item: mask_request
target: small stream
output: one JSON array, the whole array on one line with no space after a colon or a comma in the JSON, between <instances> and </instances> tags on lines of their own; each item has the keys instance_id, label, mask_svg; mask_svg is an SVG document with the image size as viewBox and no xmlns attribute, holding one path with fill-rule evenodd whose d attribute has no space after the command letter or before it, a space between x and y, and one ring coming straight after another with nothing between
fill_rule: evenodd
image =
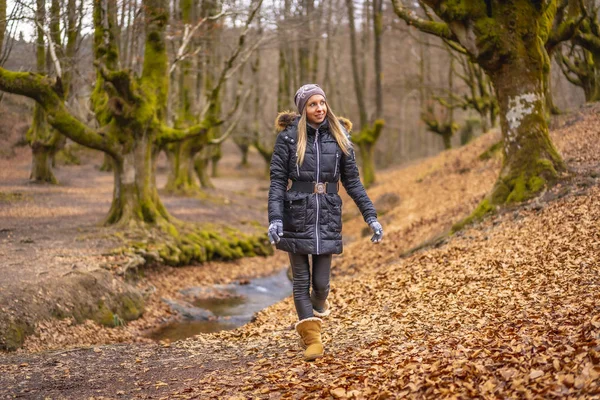
<instances>
[{"instance_id":1,"label":"small stream","mask_svg":"<svg viewBox=\"0 0 600 400\"><path fill-rule=\"evenodd\" d=\"M237 283L187 288L180 291L187 301L176 301L169 299L163 299L171 308L182 316L183 320L165 324L147 335L150 339L175 341L187 338L200 333L208 333L234 329L251 321L255 313L269 306L278 302L292 294L292 284L287 275L287 267L274 274L243 283Z\"/></svg>"}]
</instances>

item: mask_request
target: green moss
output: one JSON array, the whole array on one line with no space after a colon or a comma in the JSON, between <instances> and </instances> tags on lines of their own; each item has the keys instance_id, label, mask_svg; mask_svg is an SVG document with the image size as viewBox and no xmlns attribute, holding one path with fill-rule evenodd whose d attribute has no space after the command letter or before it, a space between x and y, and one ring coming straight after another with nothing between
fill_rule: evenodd
<instances>
[{"instance_id":1,"label":"green moss","mask_svg":"<svg viewBox=\"0 0 600 400\"><path fill-rule=\"evenodd\" d=\"M448 0L440 4L439 9L441 14L445 20L461 21L467 18L472 12L472 2L468 0Z\"/></svg>"},{"instance_id":2,"label":"green moss","mask_svg":"<svg viewBox=\"0 0 600 400\"><path fill-rule=\"evenodd\" d=\"M10 321L7 326L5 331L0 333L0 350L10 351L14 351L21 347L23 344L26 336L32 332L31 327L24 323L15 321Z\"/></svg>"},{"instance_id":3,"label":"green moss","mask_svg":"<svg viewBox=\"0 0 600 400\"><path fill-rule=\"evenodd\" d=\"M142 296L135 296L130 294L126 294L120 297L120 306L118 311L118 315L122 317L123 320L128 321L134 320L138 318L143 314L144 308L144 302Z\"/></svg>"},{"instance_id":4,"label":"green moss","mask_svg":"<svg viewBox=\"0 0 600 400\"><path fill-rule=\"evenodd\" d=\"M538 193L543 189L546 184L546 182L543 178L536 176L534 176L529 179L527 185L529 189L532 193Z\"/></svg>"},{"instance_id":5,"label":"green moss","mask_svg":"<svg viewBox=\"0 0 600 400\"><path fill-rule=\"evenodd\" d=\"M93 320L100 324L104 326L111 327L115 327L115 320L113 312L105 305L104 301L100 300L98 304L98 309L93 318Z\"/></svg>"},{"instance_id":6,"label":"green moss","mask_svg":"<svg viewBox=\"0 0 600 400\"><path fill-rule=\"evenodd\" d=\"M72 146L67 146L60 150L55 156L56 162L62 165L81 165L81 161L77 153L81 149L76 145L70 145Z\"/></svg>"},{"instance_id":7,"label":"green moss","mask_svg":"<svg viewBox=\"0 0 600 400\"><path fill-rule=\"evenodd\" d=\"M495 156L497 155L501 155L501 151L503 146L503 141L501 140L497 142L496 142L485 151L479 155L479 159L483 161L490 159Z\"/></svg>"},{"instance_id":8,"label":"green moss","mask_svg":"<svg viewBox=\"0 0 600 400\"><path fill-rule=\"evenodd\" d=\"M488 199L485 199L480 202L478 206L473 213L466 218L459 222L453 225L451 229L452 234L462 230L465 226L481 220L488 214L494 212L496 208L492 205Z\"/></svg>"},{"instance_id":9,"label":"green moss","mask_svg":"<svg viewBox=\"0 0 600 400\"><path fill-rule=\"evenodd\" d=\"M18 192L0 192L0 202L5 202L9 203L22 201L29 200L31 196Z\"/></svg>"},{"instance_id":10,"label":"green moss","mask_svg":"<svg viewBox=\"0 0 600 400\"><path fill-rule=\"evenodd\" d=\"M526 179L523 174L517 177L516 179L511 182L512 190L506 199L507 204L508 203L521 202L527 198L527 190Z\"/></svg>"}]
</instances>

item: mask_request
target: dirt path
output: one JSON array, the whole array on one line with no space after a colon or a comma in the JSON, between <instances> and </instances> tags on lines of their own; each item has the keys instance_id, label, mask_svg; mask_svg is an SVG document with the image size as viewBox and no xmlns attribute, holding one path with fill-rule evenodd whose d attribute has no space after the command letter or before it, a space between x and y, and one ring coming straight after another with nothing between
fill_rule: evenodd
<instances>
[{"instance_id":1,"label":"dirt path","mask_svg":"<svg viewBox=\"0 0 600 400\"><path fill-rule=\"evenodd\" d=\"M107 261L103 255L119 244L118 240L110 235L111 231L100 226L110 206L113 187L112 173L99 172L97 167L102 161L98 154L84 151L81 158L90 160L81 166L65 166L57 169L56 176L61 184L57 186L28 184L30 153L22 147L15 158L0 161L0 254L2 275L11 279L0 279L0 290L38 282L53 277L61 276L75 268L88 271L101 267ZM237 157L234 149L227 148L229 156L222 161L221 167L224 178L214 178L216 189L206 190L203 197L186 197L161 194L167 208L175 217L185 221L226 224L244 231L252 230L251 221L266 224L266 196L269 182L254 173L245 173L236 169ZM158 170L157 185L162 188L166 180L165 160L161 158ZM251 160L255 172L264 164L254 153Z\"/></svg>"}]
</instances>

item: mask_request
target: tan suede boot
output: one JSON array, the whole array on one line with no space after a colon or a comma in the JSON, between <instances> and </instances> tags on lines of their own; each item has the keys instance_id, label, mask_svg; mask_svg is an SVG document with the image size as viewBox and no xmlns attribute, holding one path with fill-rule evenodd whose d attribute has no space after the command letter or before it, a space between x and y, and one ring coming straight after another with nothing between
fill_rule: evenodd
<instances>
[{"instance_id":1,"label":"tan suede boot","mask_svg":"<svg viewBox=\"0 0 600 400\"><path fill-rule=\"evenodd\" d=\"M306 347L304 354L305 361L311 361L323 356L324 351L321 339L321 333L322 321L318 318L314 317L302 320L297 323L295 327L301 338L302 342Z\"/></svg>"}]
</instances>

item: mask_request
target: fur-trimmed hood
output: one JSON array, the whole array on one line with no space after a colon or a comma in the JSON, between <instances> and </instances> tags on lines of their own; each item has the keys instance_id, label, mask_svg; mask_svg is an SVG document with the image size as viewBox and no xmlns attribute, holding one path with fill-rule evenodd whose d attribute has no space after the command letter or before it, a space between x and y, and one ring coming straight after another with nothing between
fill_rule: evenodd
<instances>
[{"instance_id":1,"label":"fur-trimmed hood","mask_svg":"<svg viewBox=\"0 0 600 400\"><path fill-rule=\"evenodd\" d=\"M277 133L281 132L291 125L297 124L299 118L299 114L293 111L285 111L278 113L275 122L275 128ZM349 119L342 117L338 117L338 119L341 124L348 133L350 133L352 129L352 123Z\"/></svg>"}]
</instances>

